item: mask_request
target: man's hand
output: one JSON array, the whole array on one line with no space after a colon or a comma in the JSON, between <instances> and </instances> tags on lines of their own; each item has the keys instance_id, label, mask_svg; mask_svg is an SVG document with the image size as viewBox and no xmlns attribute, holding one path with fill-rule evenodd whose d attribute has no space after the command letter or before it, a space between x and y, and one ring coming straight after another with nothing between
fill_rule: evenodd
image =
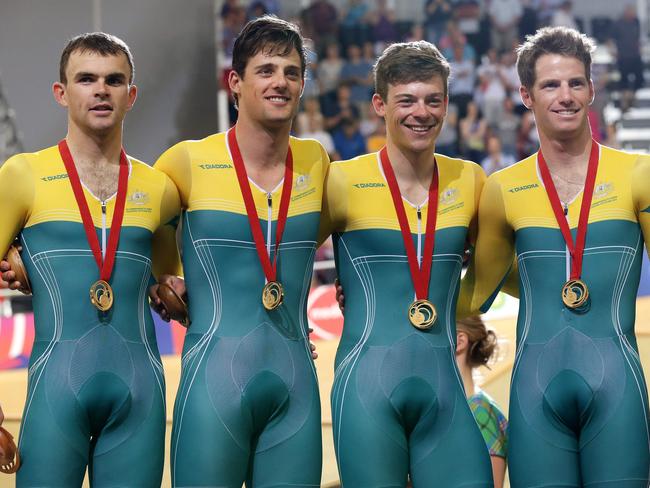
<instances>
[{"instance_id":1,"label":"man's hand","mask_svg":"<svg viewBox=\"0 0 650 488\"><path fill-rule=\"evenodd\" d=\"M341 284L337 277L335 280L336 298L336 300L339 306L339 308L342 314L344 314L345 298L342 285Z\"/></svg>"},{"instance_id":2,"label":"man's hand","mask_svg":"<svg viewBox=\"0 0 650 488\"><path fill-rule=\"evenodd\" d=\"M6 257L0 261L0 288L6 289L17 290L27 295L32 294L28 291L27 291L24 284L16 279L16 273L12 269L10 264ZM15 246L19 253L22 251L22 246L16 244Z\"/></svg>"},{"instance_id":3,"label":"man's hand","mask_svg":"<svg viewBox=\"0 0 650 488\"><path fill-rule=\"evenodd\" d=\"M310 341L309 343L311 352L312 359L315 360L318 358L318 353L317 353L315 344ZM313 329L309 327L308 332L310 335L313 331Z\"/></svg>"},{"instance_id":4,"label":"man's hand","mask_svg":"<svg viewBox=\"0 0 650 488\"><path fill-rule=\"evenodd\" d=\"M171 318L170 314L166 309L158 293L159 284L163 283L169 286L187 303L187 297L185 283L182 278L172 275L162 275L159 279L159 283L151 286L149 289L149 296L151 301L151 305L155 312L165 321L169 322Z\"/></svg>"}]
</instances>

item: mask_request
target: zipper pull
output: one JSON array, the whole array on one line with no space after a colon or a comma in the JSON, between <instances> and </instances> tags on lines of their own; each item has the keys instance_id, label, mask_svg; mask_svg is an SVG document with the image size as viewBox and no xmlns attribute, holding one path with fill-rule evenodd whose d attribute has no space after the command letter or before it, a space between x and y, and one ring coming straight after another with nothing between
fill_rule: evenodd
<instances>
[{"instance_id":1,"label":"zipper pull","mask_svg":"<svg viewBox=\"0 0 650 488\"><path fill-rule=\"evenodd\" d=\"M568 214L568 206L565 202L564 207L564 215L567 216Z\"/></svg>"},{"instance_id":2,"label":"zipper pull","mask_svg":"<svg viewBox=\"0 0 650 488\"><path fill-rule=\"evenodd\" d=\"M421 207L418 206L417 209L417 216L419 222L421 219Z\"/></svg>"},{"instance_id":3,"label":"zipper pull","mask_svg":"<svg viewBox=\"0 0 650 488\"><path fill-rule=\"evenodd\" d=\"M106 203L107 202L103 201L101 203L102 214L105 215L106 215Z\"/></svg>"},{"instance_id":4,"label":"zipper pull","mask_svg":"<svg viewBox=\"0 0 650 488\"><path fill-rule=\"evenodd\" d=\"M267 202L269 207L272 207L272 195L269 191L269 193L267 193Z\"/></svg>"}]
</instances>

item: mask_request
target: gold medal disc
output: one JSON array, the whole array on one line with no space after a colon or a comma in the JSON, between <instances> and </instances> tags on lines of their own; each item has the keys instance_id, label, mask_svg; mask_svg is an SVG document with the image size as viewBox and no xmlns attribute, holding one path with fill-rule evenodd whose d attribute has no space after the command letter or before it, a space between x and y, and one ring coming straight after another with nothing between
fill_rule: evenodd
<instances>
[{"instance_id":1,"label":"gold medal disc","mask_svg":"<svg viewBox=\"0 0 650 488\"><path fill-rule=\"evenodd\" d=\"M571 309L577 309L585 305L589 297L589 293L587 285L581 279L574 279L566 282L562 289L562 300L567 307Z\"/></svg>"},{"instance_id":2,"label":"gold medal disc","mask_svg":"<svg viewBox=\"0 0 650 488\"><path fill-rule=\"evenodd\" d=\"M270 281L263 287L262 298L262 302L265 308L270 311L275 309L281 305L283 301L284 296L283 287L281 283L276 281Z\"/></svg>"},{"instance_id":3,"label":"gold medal disc","mask_svg":"<svg viewBox=\"0 0 650 488\"><path fill-rule=\"evenodd\" d=\"M90 299L92 304L100 311L105 312L111 308L113 303L113 290L109 283L103 280L98 280L90 287Z\"/></svg>"},{"instance_id":4,"label":"gold medal disc","mask_svg":"<svg viewBox=\"0 0 650 488\"><path fill-rule=\"evenodd\" d=\"M410 306L408 310L408 316L412 325L418 329L425 330L432 328L437 318L437 313L434 305L428 300L424 299L414 301Z\"/></svg>"}]
</instances>

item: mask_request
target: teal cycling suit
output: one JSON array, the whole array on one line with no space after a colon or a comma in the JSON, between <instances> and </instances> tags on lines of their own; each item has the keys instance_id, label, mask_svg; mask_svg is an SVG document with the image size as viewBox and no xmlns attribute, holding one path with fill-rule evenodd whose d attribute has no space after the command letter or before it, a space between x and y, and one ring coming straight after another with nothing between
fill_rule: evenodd
<instances>
[{"instance_id":1,"label":"teal cycling suit","mask_svg":"<svg viewBox=\"0 0 650 488\"><path fill-rule=\"evenodd\" d=\"M481 198L473 307L487 309L493 293L507 272L516 253L518 265L520 304L517 327L517 352L513 371L509 415L509 470L512 487L648 488L650 467L650 429L647 391L634 334L636 296L639 283L644 243L650 243L650 158L602 147L589 218L581 277L589 288L590 306L586 312L574 311L563 305L561 291L570 270L570 257L538 172L536 154L489 177ZM568 205L567 219L574 235L583 198L581 194Z\"/></svg>"},{"instance_id":2,"label":"teal cycling suit","mask_svg":"<svg viewBox=\"0 0 650 488\"><path fill-rule=\"evenodd\" d=\"M437 324L428 331L417 330L409 322L407 310L414 298L414 290L401 232L390 192L380 167L378 153L373 153L352 160L332 163L328 175L322 222L322 235L333 233L337 269L346 297L344 329L337 353L335 376L332 393L332 410L335 446L342 483L346 488L404 487L409 475L415 487L489 487L493 484L488 451L468 405L455 361L455 309L464 248L470 225L475 217L480 191L485 177L480 167L472 163L437 155L440 175L440 191L435 246L428 296L438 310ZM406 203L405 207L416 249L423 247L428 202L418 207Z\"/></svg>"},{"instance_id":3,"label":"teal cycling suit","mask_svg":"<svg viewBox=\"0 0 650 488\"><path fill-rule=\"evenodd\" d=\"M223 132L199 141L181 142L162 155L155 166L169 175L178 187L185 210L183 221L183 265L189 297L191 323L183 348L181 381L175 404L171 452L173 486L211 486L240 488L245 480L248 487L320 487L322 455L319 391L307 336L306 304L310 286L322 198L322 186L328 162L326 152L314 141L290 140L294 167L288 216L279 251L278 278L285 290L284 303L270 313L263 307L261 299L265 278L256 249L226 138ZM266 243L270 244L271 260L276 252L275 232L282 185L269 194L250 184Z\"/></svg>"},{"instance_id":4,"label":"teal cycling suit","mask_svg":"<svg viewBox=\"0 0 650 488\"><path fill-rule=\"evenodd\" d=\"M22 466L17 474L17 487L66 487L81 486L87 466L92 487L118 486L159 487L162 478L165 431L164 379L151 316L146 297L152 269L152 256L167 260L175 256L174 227L180 207L177 191L168 178L141 162L130 159L126 207L111 281L116 301L107 313L99 312L90 302L89 288L99 277L99 271L89 246L69 180L56 146L36 153L17 155L0 168L0 186L5 189L0 196L4 219L0 231L0 240L5 249L19 232L23 248L22 255L32 287L35 322L35 339L28 370L28 389L19 441ZM85 195L101 244L103 231L102 204L86 190ZM115 201L113 197L105 203L105 220L110 227ZM158 259L159 271L174 272L176 268L165 265ZM171 247L156 248L163 242L171 243Z\"/></svg>"}]
</instances>

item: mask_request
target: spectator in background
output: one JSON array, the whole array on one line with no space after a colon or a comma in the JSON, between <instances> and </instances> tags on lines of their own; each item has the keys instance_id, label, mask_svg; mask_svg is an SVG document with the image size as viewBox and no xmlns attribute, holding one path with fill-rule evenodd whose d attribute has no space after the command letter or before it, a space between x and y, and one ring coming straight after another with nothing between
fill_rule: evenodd
<instances>
[{"instance_id":1,"label":"spectator in background","mask_svg":"<svg viewBox=\"0 0 650 488\"><path fill-rule=\"evenodd\" d=\"M465 34L461 31L456 22L450 21L447 25L447 30L440 42L440 48L444 56L448 59L453 57L455 49L459 47L462 49L462 55L464 59L468 59L474 63L476 56L476 51L473 46L469 43Z\"/></svg>"},{"instance_id":2,"label":"spectator in background","mask_svg":"<svg viewBox=\"0 0 650 488\"><path fill-rule=\"evenodd\" d=\"M574 15L572 9L572 2L569 0L565 0L560 6L553 14L551 18L550 25L556 27L562 26L578 30L578 26Z\"/></svg>"},{"instance_id":3,"label":"spectator in background","mask_svg":"<svg viewBox=\"0 0 650 488\"><path fill-rule=\"evenodd\" d=\"M363 45L362 50L363 48L363 56L365 61L374 67L375 62L377 58L377 53L375 50L375 44L371 41L366 41Z\"/></svg>"},{"instance_id":4,"label":"spectator in background","mask_svg":"<svg viewBox=\"0 0 650 488\"><path fill-rule=\"evenodd\" d=\"M515 50L516 46L513 46L513 49L503 52L501 56L500 68L506 91L509 93L509 98L511 99L515 113L520 116L527 111L520 96L519 91L520 82L516 66L516 57Z\"/></svg>"},{"instance_id":5,"label":"spectator in background","mask_svg":"<svg viewBox=\"0 0 650 488\"><path fill-rule=\"evenodd\" d=\"M325 58L320 61L317 68L317 77L320 89L320 93L323 95L328 96L334 93L340 80L340 75L345 61L339 56L339 43L333 42L326 45Z\"/></svg>"},{"instance_id":6,"label":"spectator in background","mask_svg":"<svg viewBox=\"0 0 650 488\"><path fill-rule=\"evenodd\" d=\"M331 160L336 160L340 159L339 155L336 151L332 137L328 132L324 130L324 118L320 110L320 106L317 98L307 98L304 102L304 111L299 113L296 118L296 127L298 137L309 139L314 139L320 142L327 152Z\"/></svg>"},{"instance_id":7,"label":"spectator in background","mask_svg":"<svg viewBox=\"0 0 650 488\"><path fill-rule=\"evenodd\" d=\"M307 37L304 41L304 45L307 64L304 77L303 97L319 97L320 89L317 78L318 58L318 54L316 51L313 41Z\"/></svg>"},{"instance_id":8,"label":"spectator in background","mask_svg":"<svg viewBox=\"0 0 650 488\"><path fill-rule=\"evenodd\" d=\"M503 100L503 111L499 121L498 121L495 132L499 139L504 152L516 156L517 154L517 140L519 128L521 121L521 116L517 115L514 110L514 105L512 99L508 97Z\"/></svg>"},{"instance_id":9,"label":"spectator in background","mask_svg":"<svg viewBox=\"0 0 650 488\"><path fill-rule=\"evenodd\" d=\"M230 66L232 58L234 43L235 39L243 28L246 22L246 13L243 7L237 5L237 2L228 2L221 11L224 12L223 19L222 45L226 59L226 64Z\"/></svg>"},{"instance_id":10,"label":"spectator in background","mask_svg":"<svg viewBox=\"0 0 650 488\"><path fill-rule=\"evenodd\" d=\"M537 3L538 23L539 23L538 27L548 26L549 25L554 14L560 7L565 0L538 0Z\"/></svg>"},{"instance_id":11,"label":"spectator in background","mask_svg":"<svg viewBox=\"0 0 650 488\"><path fill-rule=\"evenodd\" d=\"M518 134L517 145L517 156L519 160L526 158L536 152L539 148L539 138L533 114L529 110L523 114Z\"/></svg>"},{"instance_id":12,"label":"spectator in background","mask_svg":"<svg viewBox=\"0 0 650 488\"><path fill-rule=\"evenodd\" d=\"M615 22L612 30L612 34L617 50L617 61L618 69L621 75L621 88L623 91L622 108L625 112L631 105L634 98L634 92L643 86L643 63L640 50L640 24L636 12L636 7L632 3L625 6L622 17Z\"/></svg>"},{"instance_id":13,"label":"spectator in background","mask_svg":"<svg viewBox=\"0 0 650 488\"><path fill-rule=\"evenodd\" d=\"M458 136L458 107L453 103L449 103L445 120L440 133L437 139L435 148L436 152L448 156L455 157L458 153L459 149L458 145L459 141Z\"/></svg>"},{"instance_id":14,"label":"spectator in background","mask_svg":"<svg viewBox=\"0 0 650 488\"><path fill-rule=\"evenodd\" d=\"M348 48L348 59L344 63L340 75L340 79L350 85L352 101L359 104L369 101L372 95L373 81L373 64L365 60L362 56L361 48L355 44L351 44Z\"/></svg>"},{"instance_id":15,"label":"spectator in background","mask_svg":"<svg viewBox=\"0 0 650 488\"><path fill-rule=\"evenodd\" d=\"M228 15L232 9L240 8L240 5L239 0L225 0L220 13L221 18L225 20L225 19Z\"/></svg>"},{"instance_id":16,"label":"spectator in background","mask_svg":"<svg viewBox=\"0 0 650 488\"><path fill-rule=\"evenodd\" d=\"M468 103L473 99L476 80L476 69L472 60L466 56L466 51L463 44L458 43L453 46L453 54L449 61L451 69L451 76L449 82L449 101L458 107L459 118L465 117Z\"/></svg>"},{"instance_id":17,"label":"spectator in background","mask_svg":"<svg viewBox=\"0 0 650 488\"><path fill-rule=\"evenodd\" d=\"M537 10L533 4L534 0L520 0L522 7L522 15L521 15L518 28L519 32L519 38L523 40L526 36L534 34L538 27L538 17Z\"/></svg>"},{"instance_id":18,"label":"spectator in background","mask_svg":"<svg viewBox=\"0 0 650 488\"><path fill-rule=\"evenodd\" d=\"M382 51L383 49L384 45L399 41L399 34L397 29L395 12L391 9L388 8L386 0L376 0L376 6L370 15L370 24L372 25L373 33L373 38L375 42L382 45Z\"/></svg>"},{"instance_id":19,"label":"spectator in background","mask_svg":"<svg viewBox=\"0 0 650 488\"><path fill-rule=\"evenodd\" d=\"M490 47L477 70L477 74L479 79L479 90L477 90L475 98L482 112L489 127L494 128L498 123L503 111L503 102L507 95L505 85L505 78L502 72L502 68L499 62L496 50Z\"/></svg>"},{"instance_id":20,"label":"spectator in background","mask_svg":"<svg viewBox=\"0 0 650 488\"><path fill-rule=\"evenodd\" d=\"M280 9L279 0L256 0L251 3L249 10L249 17L252 10L257 9L261 6L266 14L280 16Z\"/></svg>"},{"instance_id":21,"label":"spectator in background","mask_svg":"<svg viewBox=\"0 0 650 488\"><path fill-rule=\"evenodd\" d=\"M448 0L427 0L424 9L424 14L425 18L424 25L426 33L426 40L437 45L444 32L449 21L452 20L452 3Z\"/></svg>"},{"instance_id":22,"label":"spectator in background","mask_svg":"<svg viewBox=\"0 0 650 488\"><path fill-rule=\"evenodd\" d=\"M501 143L498 136L494 135L488 136L486 145L487 151L487 155L480 163L484 170L487 176L497 171L515 163L516 160L513 154L505 153L502 149Z\"/></svg>"},{"instance_id":23,"label":"spectator in background","mask_svg":"<svg viewBox=\"0 0 650 488\"><path fill-rule=\"evenodd\" d=\"M367 152L366 143L360 132L358 119L346 117L342 119L339 128L334 132L333 137L335 148L341 160L347 160L366 153Z\"/></svg>"},{"instance_id":24,"label":"spectator in background","mask_svg":"<svg viewBox=\"0 0 650 488\"><path fill-rule=\"evenodd\" d=\"M413 42L420 41L426 39L426 33L423 24L418 22L414 22L409 33L405 37L404 42Z\"/></svg>"},{"instance_id":25,"label":"spectator in background","mask_svg":"<svg viewBox=\"0 0 650 488\"><path fill-rule=\"evenodd\" d=\"M384 125L384 120L376 114L373 107L371 103L361 105L361 110L360 129L361 133L366 140L369 136L375 132L380 125Z\"/></svg>"},{"instance_id":26,"label":"spectator in background","mask_svg":"<svg viewBox=\"0 0 650 488\"><path fill-rule=\"evenodd\" d=\"M351 44L361 45L370 39L370 32L368 24L369 8L367 4L362 0L348 0L348 6L341 12L340 33L340 40L345 50Z\"/></svg>"},{"instance_id":27,"label":"spectator in background","mask_svg":"<svg viewBox=\"0 0 650 488\"><path fill-rule=\"evenodd\" d=\"M491 27L491 47L499 53L511 48L513 41L517 39L519 24L523 11L520 0L492 0L488 10Z\"/></svg>"},{"instance_id":28,"label":"spectator in background","mask_svg":"<svg viewBox=\"0 0 650 488\"><path fill-rule=\"evenodd\" d=\"M327 97L322 97L321 102L321 106L322 112L325 118L325 128L332 133L336 130L344 118L358 120L360 117L360 112L358 107L352 100L350 86L346 83L342 83L338 85L335 93Z\"/></svg>"},{"instance_id":29,"label":"spectator in background","mask_svg":"<svg viewBox=\"0 0 650 488\"><path fill-rule=\"evenodd\" d=\"M338 38L338 12L335 6L329 0L314 0L303 12L303 22L309 34L307 37L311 37L314 43L318 53L324 52L325 46L330 43L337 42Z\"/></svg>"},{"instance_id":30,"label":"spectator in background","mask_svg":"<svg viewBox=\"0 0 650 488\"><path fill-rule=\"evenodd\" d=\"M473 370L482 366L487 366L488 362L494 357L497 346L497 338L495 333L487 329L480 317L474 316L457 321L456 328L456 360L459 372L461 376L470 408L478 424L489 451L491 460L495 488L503 488L506 468L507 444L507 420L493 399L474 384Z\"/></svg>"},{"instance_id":31,"label":"spectator in background","mask_svg":"<svg viewBox=\"0 0 650 488\"><path fill-rule=\"evenodd\" d=\"M249 21L261 17L261 16L269 14L264 3L258 0L251 3L247 10L247 21Z\"/></svg>"},{"instance_id":32,"label":"spectator in background","mask_svg":"<svg viewBox=\"0 0 650 488\"><path fill-rule=\"evenodd\" d=\"M386 133L386 129L385 124L382 123L377 126L374 132L369 135L366 139L367 152L377 152L386 145L387 138Z\"/></svg>"},{"instance_id":33,"label":"spectator in background","mask_svg":"<svg viewBox=\"0 0 650 488\"><path fill-rule=\"evenodd\" d=\"M363 137L365 138L368 152L375 152L381 149L386 144L386 131L384 119L377 114L371 103L366 104L365 116L360 123L360 130Z\"/></svg>"},{"instance_id":34,"label":"spectator in background","mask_svg":"<svg viewBox=\"0 0 650 488\"><path fill-rule=\"evenodd\" d=\"M467 105L467 112L465 117L460 120L459 126L461 138L461 153L463 157L472 161L481 161L485 155L485 139L487 131L487 124L480 111L477 104L471 100Z\"/></svg>"}]
</instances>

